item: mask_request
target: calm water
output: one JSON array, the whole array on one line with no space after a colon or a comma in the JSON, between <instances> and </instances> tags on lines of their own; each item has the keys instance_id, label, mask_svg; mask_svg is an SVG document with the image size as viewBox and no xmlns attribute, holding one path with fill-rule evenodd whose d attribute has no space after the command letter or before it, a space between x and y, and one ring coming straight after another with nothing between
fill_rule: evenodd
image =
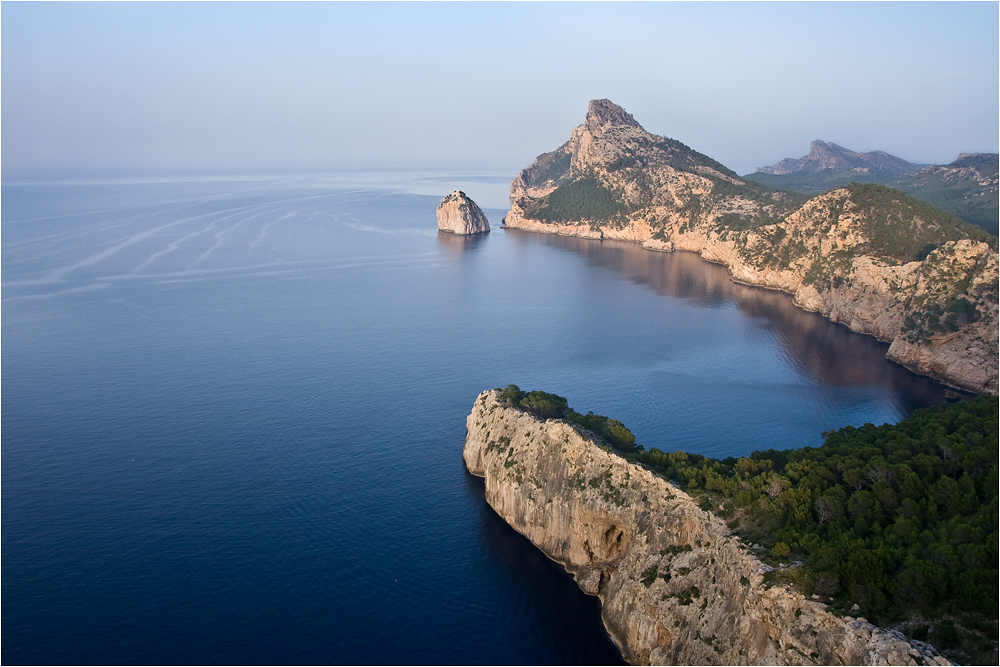
<instances>
[{"instance_id":1,"label":"calm water","mask_svg":"<svg viewBox=\"0 0 1000 667\"><path fill-rule=\"evenodd\" d=\"M459 178L372 177L231 181L6 184L2 193L2 662L7 663L613 663L621 660L602 629L596 599L583 596L565 573L504 524L484 503L482 483L465 472L461 456L467 413L480 390L510 383L565 394L574 407L621 418L645 446L722 456L821 443L820 432L850 424L894 422L916 407L943 401L943 388L884 361L886 346L793 308L786 295L731 284L724 270L686 254L661 255L630 246L499 230L509 177L466 176ZM440 197L459 186L486 205L494 233L472 240L437 234L433 212Z\"/></svg>"}]
</instances>

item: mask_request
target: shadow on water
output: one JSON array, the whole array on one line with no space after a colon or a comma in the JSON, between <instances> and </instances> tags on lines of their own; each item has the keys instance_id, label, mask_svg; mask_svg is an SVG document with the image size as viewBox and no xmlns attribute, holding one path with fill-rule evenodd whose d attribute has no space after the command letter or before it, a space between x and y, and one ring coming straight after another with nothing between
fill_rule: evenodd
<instances>
[{"instance_id":1,"label":"shadow on water","mask_svg":"<svg viewBox=\"0 0 1000 667\"><path fill-rule=\"evenodd\" d=\"M946 400L947 387L936 381L916 374L885 358L889 345L867 335L856 333L843 325L834 323L815 313L807 312L794 305L791 295L779 291L739 284L731 281L726 267L704 261L695 253L683 252L663 253L646 250L633 243L614 241L597 241L575 237L537 234L515 230L505 230L515 238L569 251L585 257L590 265L613 271L631 282L646 285L659 294L682 299L697 307L720 308L733 303L746 317L761 320L760 326L776 336L788 360L803 374L819 385L835 387L882 387L891 389L898 393L907 411L940 403Z\"/></svg>"},{"instance_id":2,"label":"shadow on water","mask_svg":"<svg viewBox=\"0 0 1000 667\"><path fill-rule=\"evenodd\" d=\"M573 578L563 567L546 556L526 538L512 528L485 502L485 480L466 472L467 486L471 495L482 500L479 525L481 537L491 561L489 566L500 572L504 581L516 587L512 594L525 597L525 603L531 606L526 611L532 632L545 640L536 642L541 649L546 642L564 644L559 653L564 660L566 655L572 655L574 664L627 665L602 624L599 598L584 594L576 584ZM546 656L538 655L539 664L546 662Z\"/></svg>"}]
</instances>

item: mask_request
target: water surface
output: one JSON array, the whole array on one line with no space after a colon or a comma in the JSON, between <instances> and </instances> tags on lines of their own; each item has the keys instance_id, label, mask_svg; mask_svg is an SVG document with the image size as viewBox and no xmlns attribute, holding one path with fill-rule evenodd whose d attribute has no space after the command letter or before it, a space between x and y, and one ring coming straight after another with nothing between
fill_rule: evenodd
<instances>
[{"instance_id":1,"label":"water surface","mask_svg":"<svg viewBox=\"0 0 1000 667\"><path fill-rule=\"evenodd\" d=\"M2 198L2 658L5 663L417 663L513 664L612 663L621 660L600 624L598 603L487 508L481 481L465 472L461 458L466 416L480 390L512 383L566 395L574 407L621 418L645 446L722 456L822 443L821 432L842 426L896 421L917 407L942 402L944 388L884 360L887 346L794 308L788 295L732 284L723 269L685 253L659 254L630 245L499 230L503 209L485 208L495 232L466 239L436 232L434 210L441 196L457 188L496 203L510 176L353 177L5 183Z\"/></svg>"}]
</instances>

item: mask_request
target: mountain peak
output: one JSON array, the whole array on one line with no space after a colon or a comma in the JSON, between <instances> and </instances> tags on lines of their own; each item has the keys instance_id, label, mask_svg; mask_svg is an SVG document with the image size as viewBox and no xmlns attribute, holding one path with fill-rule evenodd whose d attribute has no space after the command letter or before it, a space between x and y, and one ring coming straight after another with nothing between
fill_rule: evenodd
<instances>
[{"instance_id":1,"label":"mountain peak","mask_svg":"<svg viewBox=\"0 0 1000 667\"><path fill-rule=\"evenodd\" d=\"M785 158L772 166L759 168L757 172L778 175L782 175L801 172L815 172L825 170L832 170L840 172L856 171L867 173L880 173L895 176L917 170L925 165L915 164L881 151L873 151L865 153L855 152L834 143L829 143L819 140L815 140L810 143L809 154L799 159Z\"/></svg>"},{"instance_id":2,"label":"mountain peak","mask_svg":"<svg viewBox=\"0 0 1000 667\"><path fill-rule=\"evenodd\" d=\"M588 110L584 124L585 128L598 135L600 131L612 127L631 127L642 128L633 117L621 107L606 99L597 99L589 102Z\"/></svg>"}]
</instances>

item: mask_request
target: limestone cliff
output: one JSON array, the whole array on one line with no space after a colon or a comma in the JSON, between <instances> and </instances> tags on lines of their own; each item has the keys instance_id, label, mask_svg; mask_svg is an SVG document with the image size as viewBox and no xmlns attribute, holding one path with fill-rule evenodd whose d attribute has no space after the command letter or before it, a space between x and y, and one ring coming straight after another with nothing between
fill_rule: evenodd
<instances>
[{"instance_id":1,"label":"limestone cliff","mask_svg":"<svg viewBox=\"0 0 1000 667\"><path fill-rule=\"evenodd\" d=\"M462 191L457 190L443 198L436 211L438 226L440 230L460 235L468 235L489 232L490 228L486 216L477 204Z\"/></svg>"},{"instance_id":2,"label":"limestone cliff","mask_svg":"<svg viewBox=\"0 0 1000 667\"><path fill-rule=\"evenodd\" d=\"M825 605L779 586L767 588L762 581L766 566L753 556L717 517L701 510L689 496L661 478L600 447L565 422L554 420L542 421L525 412L500 405L498 389L481 393L468 417L464 459L470 472L485 478L486 500L501 517L574 575L581 589L600 598L605 625L628 661L634 664L950 664L924 646L921 654L897 632L880 630L863 619L841 618L827 611Z\"/></svg>"},{"instance_id":3,"label":"limestone cliff","mask_svg":"<svg viewBox=\"0 0 1000 667\"><path fill-rule=\"evenodd\" d=\"M628 113L605 99L591 102L585 123L572 131L571 140L555 151L540 156L511 183L511 209L503 221L506 227L546 233L632 241L656 251L685 250L699 253L704 259L726 265L734 280L789 292L799 306L890 343L889 359L966 391L998 393L998 257L995 238L932 207L884 186L851 184L810 199L742 179L722 165L676 141L647 133Z\"/></svg>"}]
</instances>

